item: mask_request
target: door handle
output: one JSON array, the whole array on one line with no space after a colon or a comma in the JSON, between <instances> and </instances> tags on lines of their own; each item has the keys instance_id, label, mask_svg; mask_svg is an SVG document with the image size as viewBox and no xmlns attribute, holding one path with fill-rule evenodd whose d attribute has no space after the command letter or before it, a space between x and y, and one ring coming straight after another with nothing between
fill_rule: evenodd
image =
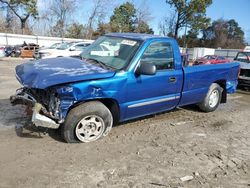
<instances>
[{"instance_id":1,"label":"door handle","mask_svg":"<svg viewBox=\"0 0 250 188\"><path fill-rule=\"evenodd\" d=\"M170 77L169 80L169 82L173 83L176 82L177 78L175 77Z\"/></svg>"}]
</instances>

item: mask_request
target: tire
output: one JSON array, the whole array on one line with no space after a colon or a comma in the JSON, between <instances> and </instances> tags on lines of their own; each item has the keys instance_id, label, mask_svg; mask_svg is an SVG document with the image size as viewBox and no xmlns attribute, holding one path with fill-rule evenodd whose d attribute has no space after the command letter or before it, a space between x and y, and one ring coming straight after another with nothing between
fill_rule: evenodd
<instances>
[{"instance_id":1,"label":"tire","mask_svg":"<svg viewBox=\"0 0 250 188\"><path fill-rule=\"evenodd\" d=\"M90 101L92 102L87 102L80 105L70 110L64 123L60 128L61 134L64 140L68 143L74 143L83 142L85 143L94 141L101 138L102 137L107 135L110 131L112 127L113 123L113 118L111 113L107 107L102 103L98 101Z\"/></svg>"},{"instance_id":2,"label":"tire","mask_svg":"<svg viewBox=\"0 0 250 188\"><path fill-rule=\"evenodd\" d=\"M219 105L221 100L222 94L223 89L217 84L215 83L213 83L210 87L206 96L203 101L199 104L198 105L200 109L204 112L211 112L216 110Z\"/></svg>"}]
</instances>

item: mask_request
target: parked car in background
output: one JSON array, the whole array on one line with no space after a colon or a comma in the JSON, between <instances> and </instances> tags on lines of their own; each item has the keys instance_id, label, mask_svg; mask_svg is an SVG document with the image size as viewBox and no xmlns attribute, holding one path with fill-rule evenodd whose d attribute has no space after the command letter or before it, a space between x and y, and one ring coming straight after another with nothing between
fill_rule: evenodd
<instances>
[{"instance_id":1,"label":"parked car in background","mask_svg":"<svg viewBox=\"0 0 250 188\"><path fill-rule=\"evenodd\" d=\"M234 60L238 61L240 64L240 73L238 81L239 82L239 86L243 86L250 87L250 51L248 52L238 52L238 54L236 56Z\"/></svg>"},{"instance_id":2,"label":"parked car in background","mask_svg":"<svg viewBox=\"0 0 250 188\"><path fill-rule=\"evenodd\" d=\"M14 48L13 46L6 46L5 49L5 56L7 57L11 56L12 53Z\"/></svg>"},{"instance_id":3,"label":"parked car in background","mask_svg":"<svg viewBox=\"0 0 250 188\"><path fill-rule=\"evenodd\" d=\"M198 59L195 60L194 65L198 65L211 64L217 64L230 62L230 60L222 56L212 55L207 55L202 58Z\"/></svg>"},{"instance_id":4,"label":"parked car in background","mask_svg":"<svg viewBox=\"0 0 250 188\"><path fill-rule=\"evenodd\" d=\"M34 58L37 59L41 59L52 54L54 50L55 52L56 48L61 48L59 47L65 43L56 43L46 48L39 49L35 54Z\"/></svg>"},{"instance_id":5,"label":"parked car in background","mask_svg":"<svg viewBox=\"0 0 250 188\"><path fill-rule=\"evenodd\" d=\"M69 43L61 43L57 48L53 49L49 49L42 51L39 52L39 58L44 59L48 58L63 57L79 57L80 53L88 46L93 42L80 42L74 43L76 42L71 42Z\"/></svg>"},{"instance_id":6,"label":"parked car in background","mask_svg":"<svg viewBox=\"0 0 250 188\"><path fill-rule=\"evenodd\" d=\"M21 53L20 57L25 58L33 58L35 53L39 48L39 45L34 44L30 44L26 46L25 46L21 49Z\"/></svg>"},{"instance_id":7,"label":"parked car in background","mask_svg":"<svg viewBox=\"0 0 250 188\"><path fill-rule=\"evenodd\" d=\"M5 47L5 56L7 57L11 57L9 56L14 57L19 57L21 55L21 51L22 45L18 45L14 46L9 46Z\"/></svg>"},{"instance_id":8,"label":"parked car in background","mask_svg":"<svg viewBox=\"0 0 250 188\"><path fill-rule=\"evenodd\" d=\"M51 45L51 46L43 48L44 49L55 49L61 45L63 43L55 43Z\"/></svg>"},{"instance_id":9,"label":"parked car in background","mask_svg":"<svg viewBox=\"0 0 250 188\"><path fill-rule=\"evenodd\" d=\"M0 57L5 57L5 47L4 46L0 46Z\"/></svg>"},{"instance_id":10,"label":"parked car in background","mask_svg":"<svg viewBox=\"0 0 250 188\"><path fill-rule=\"evenodd\" d=\"M15 45L13 48L11 55L11 57L20 57L21 53L22 45Z\"/></svg>"},{"instance_id":11,"label":"parked car in background","mask_svg":"<svg viewBox=\"0 0 250 188\"><path fill-rule=\"evenodd\" d=\"M41 59L41 58L46 56L51 55L52 52L56 50L56 48L59 48L62 44L63 46L63 42L59 42L61 43L55 43L48 47L44 47L36 51L35 55L34 56L35 59Z\"/></svg>"}]
</instances>

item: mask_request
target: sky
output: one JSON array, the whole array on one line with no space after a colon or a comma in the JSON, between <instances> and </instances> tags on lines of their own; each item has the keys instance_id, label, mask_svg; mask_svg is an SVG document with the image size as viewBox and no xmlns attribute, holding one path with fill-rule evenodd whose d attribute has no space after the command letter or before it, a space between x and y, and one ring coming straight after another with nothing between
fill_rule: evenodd
<instances>
[{"instance_id":1,"label":"sky","mask_svg":"<svg viewBox=\"0 0 250 188\"><path fill-rule=\"evenodd\" d=\"M248 42L250 43L250 0L212 0L215 2L208 8L207 13L207 15L213 19L211 20L219 19L217 18L230 19L234 19L238 22L240 27L242 28L245 33L245 37Z\"/></svg>"},{"instance_id":2,"label":"sky","mask_svg":"<svg viewBox=\"0 0 250 188\"><path fill-rule=\"evenodd\" d=\"M228 20L231 19L235 19L239 24L239 25L245 33L246 41L250 43L250 0L213 0L213 4L207 8L207 16L214 20L221 18ZM150 26L155 32L155 34L159 34L159 22L165 17L170 16L173 9L167 4L165 0L128 0L132 2L138 7L143 3L141 2L146 1L148 8L152 15L152 19L149 22ZM93 0L78 0L78 10L76 14L76 18L71 18L76 20L81 23L86 23L88 16L93 5ZM127 0L109 0L112 4L113 7L115 7L127 1ZM49 8L45 5L48 4L48 0L38 0L38 6L41 8ZM113 11L108 11L110 13L106 17L108 20Z\"/></svg>"}]
</instances>

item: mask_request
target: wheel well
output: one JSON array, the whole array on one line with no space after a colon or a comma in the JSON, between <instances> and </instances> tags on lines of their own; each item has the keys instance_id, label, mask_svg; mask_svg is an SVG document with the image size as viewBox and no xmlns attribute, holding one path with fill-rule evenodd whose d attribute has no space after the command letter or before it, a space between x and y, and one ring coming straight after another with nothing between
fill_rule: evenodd
<instances>
[{"instance_id":1,"label":"wheel well","mask_svg":"<svg viewBox=\"0 0 250 188\"><path fill-rule=\"evenodd\" d=\"M217 83L221 88L222 86L223 91L222 94L221 103L226 103L227 101L227 94L226 85L226 81L224 80L219 80L213 83Z\"/></svg>"},{"instance_id":2,"label":"wheel well","mask_svg":"<svg viewBox=\"0 0 250 188\"><path fill-rule=\"evenodd\" d=\"M93 101L99 101L105 105L110 111L113 117L113 123L116 124L119 122L120 118L120 109L117 101L113 99L107 98L103 98L105 99L98 99L82 101L77 103L70 107L69 111L75 107L82 104L83 103Z\"/></svg>"},{"instance_id":3,"label":"wheel well","mask_svg":"<svg viewBox=\"0 0 250 188\"><path fill-rule=\"evenodd\" d=\"M120 116L120 109L118 104L116 100L108 98L106 99L98 99L98 101L102 102L110 111L112 113L114 124L117 124L119 122Z\"/></svg>"}]
</instances>

